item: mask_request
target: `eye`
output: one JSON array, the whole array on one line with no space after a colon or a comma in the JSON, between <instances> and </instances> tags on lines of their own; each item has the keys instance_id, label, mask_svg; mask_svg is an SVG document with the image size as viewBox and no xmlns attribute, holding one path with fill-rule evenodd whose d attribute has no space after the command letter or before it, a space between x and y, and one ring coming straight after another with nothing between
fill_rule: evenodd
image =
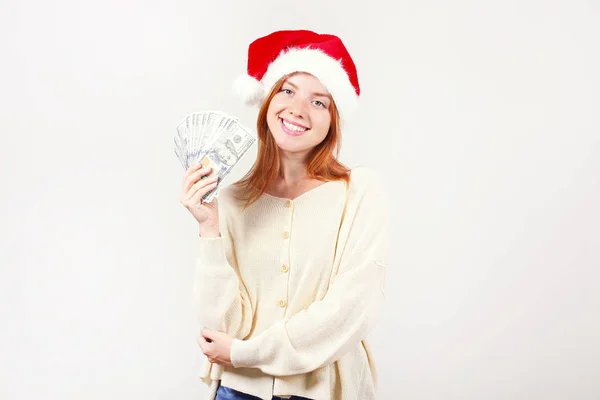
<instances>
[{"instance_id":1,"label":"eye","mask_svg":"<svg viewBox=\"0 0 600 400\"><path fill-rule=\"evenodd\" d=\"M289 94L288 95L293 93L292 90L286 88L282 88L281 91L282 92L287 93L285 94Z\"/></svg>"},{"instance_id":2,"label":"eye","mask_svg":"<svg viewBox=\"0 0 600 400\"><path fill-rule=\"evenodd\" d=\"M325 104L322 102L318 100L317 100L313 102L315 103L314 104L318 106L319 107L325 107Z\"/></svg>"}]
</instances>

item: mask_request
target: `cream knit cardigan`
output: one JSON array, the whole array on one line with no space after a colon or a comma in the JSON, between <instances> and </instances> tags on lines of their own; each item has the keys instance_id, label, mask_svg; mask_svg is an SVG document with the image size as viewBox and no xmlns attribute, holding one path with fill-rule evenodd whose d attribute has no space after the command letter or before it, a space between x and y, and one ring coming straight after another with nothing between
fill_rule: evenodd
<instances>
[{"instance_id":1,"label":"cream knit cardigan","mask_svg":"<svg viewBox=\"0 0 600 400\"><path fill-rule=\"evenodd\" d=\"M249 208L242 210L243 203L236 198L237 187L229 186L222 190L219 197L220 231L222 236L218 238L200 238L194 290L199 320L202 326L226 332L235 338L231 350L232 368L210 363L204 356L200 378L209 385L209 397L213 399L220 379L222 385L268 400L274 395L284 397L296 395L318 400L372 400L376 398L377 376L373 359L365 338L380 316L385 298L385 274L388 244L388 198L381 180L372 169L359 167L351 170L351 181L348 188L344 181L331 181L307 192L293 200L280 198L265 194Z\"/></svg>"}]
</instances>

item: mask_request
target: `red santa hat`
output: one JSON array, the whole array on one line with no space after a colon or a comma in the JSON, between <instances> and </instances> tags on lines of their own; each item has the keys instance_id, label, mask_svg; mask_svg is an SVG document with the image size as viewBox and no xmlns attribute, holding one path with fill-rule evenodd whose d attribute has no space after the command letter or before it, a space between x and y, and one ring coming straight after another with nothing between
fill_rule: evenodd
<instances>
[{"instance_id":1,"label":"red santa hat","mask_svg":"<svg viewBox=\"0 0 600 400\"><path fill-rule=\"evenodd\" d=\"M350 55L339 37L328 34L320 34L306 30L285 30L271 33L252 42L249 47L248 54L247 75L243 75L237 78L234 83L234 89L239 97L249 105L261 105L275 83L284 76L296 72L306 72L316 77L327 89L331 95L338 109L342 123L351 115L356 108L360 90L356 68Z\"/></svg>"}]
</instances>

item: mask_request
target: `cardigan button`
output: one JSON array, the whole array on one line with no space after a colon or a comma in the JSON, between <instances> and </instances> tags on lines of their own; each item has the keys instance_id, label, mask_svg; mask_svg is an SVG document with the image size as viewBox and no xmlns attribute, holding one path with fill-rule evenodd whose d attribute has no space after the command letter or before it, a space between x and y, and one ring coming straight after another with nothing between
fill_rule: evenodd
<instances>
[{"instance_id":1,"label":"cardigan button","mask_svg":"<svg viewBox=\"0 0 600 400\"><path fill-rule=\"evenodd\" d=\"M279 307L284 308L286 307L286 302L284 300L280 300L278 303Z\"/></svg>"},{"instance_id":2,"label":"cardigan button","mask_svg":"<svg viewBox=\"0 0 600 400\"><path fill-rule=\"evenodd\" d=\"M288 272L289 268L288 265L284 264L282 264L281 269L282 272Z\"/></svg>"},{"instance_id":3,"label":"cardigan button","mask_svg":"<svg viewBox=\"0 0 600 400\"><path fill-rule=\"evenodd\" d=\"M284 231L282 236L284 239L288 239L289 237L289 233L288 231Z\"/></svg>"},{"instance_id":4,"label":"cardigan button","mask_svg":"<svg viewBox=\"0 0 600 400\"><path fill-rule=\"evenodd\" d=\"M290 208L292 207L292 200L287 200L285 203L285 207Z\"/></svg>"}]
</instances>

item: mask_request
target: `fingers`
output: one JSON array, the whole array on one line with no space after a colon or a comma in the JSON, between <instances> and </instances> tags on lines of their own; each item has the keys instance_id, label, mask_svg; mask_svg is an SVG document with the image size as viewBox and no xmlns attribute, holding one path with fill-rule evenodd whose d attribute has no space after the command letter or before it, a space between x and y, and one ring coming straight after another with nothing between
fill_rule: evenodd
<instances>
[{"instance_id":1,"label":"fingers","mask_svg":"<svg viewBox=\"0 0 600 400\"><path fill-rule=\"evenodd\" d=\"M202 164L197 164L189 168L184 175L184 179L182 191L182 196L189 192L190 188L203 177L211 173L213 169L205 167L203 169Z\"/></svg>"},{"instance_id":2,"label":"fingers","mask_svg":"<svg viewBox=\"0 0 600 400\"><path fill-rule=\"evenodd\" d=\"M184 174L184 180L187 179L190 175L199 170L203 167L203 164L199 162L195 164L190 166L186 171Z\"/></svg>"},{"instance_id":3,"label":"fingers","mask_svg":"<svg viewBox=\"0 0 600 400\"><path fill-rule=\"evenodd\" d=\"M214 176L209 178L207 177L213 169L207 168L201 168L194 171L185 179L180 201L184 206L189 207L199 203L201 198L206 194L212 190L215 189L218 184L218 176Z\"/></svg>"},{"instance_id":4,"label":"fingers","mask_svg":"<svg viewBox=\"0 0 600 400\"><path fill-rule=\"evenodd\" d=\"M195 205L200 203L202 198L209 192L214 189L215 189L218 184L218 177L214 177L208 179L204 182L199 183L197 187L193 186L188 193L189 198L185 199L188 203L188 204Z\"/></svg>"},{"instance_id":5,"label":"fingers","mask_svg":"<svg viewBox=\"0 0 600 400\"><path fill-rule=\"evenodd\" d=\"M210 347L211 343L209 343L202 335L197 338L197 341L200 347L204 354L208 355L209 350L210 352Z\"/></svg>"},{"instance_id":6,"label":"fingers","mask_svg":"<svg viewBox=\"0 0 600 400\"><path fill-rule=\"evenodd\" d=\"M219 176L215 175L214 176L199 180L191 186L187 193L187 198L191 198L198 190L202 189L206 186L210 185L218 181L218 177Z\"/></svg>"},{"instance_id":7,"label":"fingers","mask_svg":"<svg viewBox=\"0 0 600 400\"><path fill-rule=\"evenodd\" d=\"M210 342L208 342L202 335L197 338L197 341L200 346L202 352L206 355L208 359L211 363L215 363L217 360L214 356L212 349L213 344Z\"/></svg>"},{"instance_id":8,"label":"fingers","mask_svg":"<svg viewBox=\"0 0 600 400\"><path fill-rule=\"evenodd\" d=\"M203 328L201 331L201 335L206 339L212 340L213 338L212 331L211 331L207 328Z\"/></svg>"}]
</instances>

